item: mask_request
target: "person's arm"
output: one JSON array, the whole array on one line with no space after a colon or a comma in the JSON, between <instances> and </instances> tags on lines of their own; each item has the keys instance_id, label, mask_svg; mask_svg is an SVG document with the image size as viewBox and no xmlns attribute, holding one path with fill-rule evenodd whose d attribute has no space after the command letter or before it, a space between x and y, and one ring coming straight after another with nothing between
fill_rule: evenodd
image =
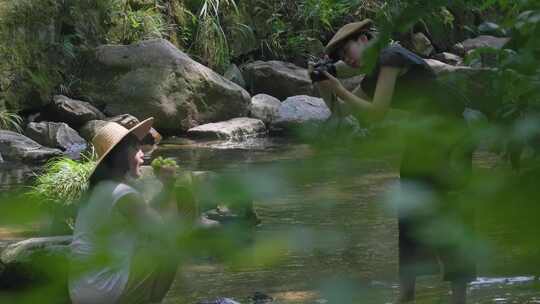
<instances>
[{"instance_id":1,"label":"person's arm","mask_svg":"<svg viewBox=\"0 0 540 304\"><path fill-rule=\"evenodd\" d=\"M161 167L157 176L162 184L162 189L149 203L150 206L160 213L161 217L173 218L178 215L178 210L176 194L176 167Z\"/></svg>"},{"instance_id":2,"label":"person's arm","mask_svg":"<svg viewBox=\"0 0 540 304\"><path fill-rule=\"evenodd\" d=\"M119 212L119 213L125 217L134 229L145 235L151 236L153 238L159 238L163 230L164 223L163 219L159 213L148 205L138 193L130 193L123 196L116 202L115 207Z\"/></svg>"},{"instance_id":3,"label":"person's arm","mask_svg":"<svg viewBox=\"0 0 540 304\"><path fill-rule=\"evenodd\" d=\"M400 71L400 69L395 67L382 67L379 74L374 97L372 102L357 96L343 87L337 79L328 73L324 72L329 79L327 85L332 87L337 96L346 104L351 108L364 114L373 119L377 120L383 118L390 107L391 102L394 92L396 81Z\"/></svg>"}]
</instances>

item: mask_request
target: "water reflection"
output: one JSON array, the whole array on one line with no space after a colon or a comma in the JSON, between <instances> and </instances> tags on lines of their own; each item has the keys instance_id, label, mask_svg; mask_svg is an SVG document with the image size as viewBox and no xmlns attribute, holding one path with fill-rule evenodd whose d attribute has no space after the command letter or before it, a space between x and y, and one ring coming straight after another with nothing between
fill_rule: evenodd
<instances>
[{"instance_id":1,"label":"water reflection","mask_svg":"<svg viewBox=\"0 0 540 304\"><path fill-rule=\"evenodd\" d=\"M0 164L0 190L4 191L18 186L24 185L29 183L31 179L34 175L33 171L39 170L39 167L35 166L31 166L20 163L5 162Z\"/></svg>"}]
</instances>

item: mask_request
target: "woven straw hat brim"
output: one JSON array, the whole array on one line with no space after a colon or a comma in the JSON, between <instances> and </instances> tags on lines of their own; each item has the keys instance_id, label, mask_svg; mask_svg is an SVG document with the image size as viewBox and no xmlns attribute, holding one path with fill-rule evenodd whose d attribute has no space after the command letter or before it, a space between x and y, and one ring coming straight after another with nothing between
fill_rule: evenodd
<instances>
[{"instance_id":1,"label":"woven straw hat brim","mask_svg":"<svg viewBox=\"0 0 540 304\"><path fill-rule=\"evenodd\" d=\"M100 145L106 145L101 153L97 152L99 157L94 168L89 176L90 179L102 162L117 145L129 134L133 133L141 141L149 132L153 124L154 118L150 117L136 125L130 129L128 129L115 122L110 122L101 128L93 138L92 142L96 150L100 150Z\"/></svg>"},{"instance_id":2,"label":"woven straw hat brim","mask_svg":"<svg viewBox=\"0 0 540 304\"><path fill-rule=\"evenodd\" d=\"M357 22L347 24L340 28L332 38L325 48L325 54L331 55L335 52L337 47L343 42L350 37L360 32L368 27L372 24L372 19L364 19L364 20Z\"/></svg>"}]
</instances>

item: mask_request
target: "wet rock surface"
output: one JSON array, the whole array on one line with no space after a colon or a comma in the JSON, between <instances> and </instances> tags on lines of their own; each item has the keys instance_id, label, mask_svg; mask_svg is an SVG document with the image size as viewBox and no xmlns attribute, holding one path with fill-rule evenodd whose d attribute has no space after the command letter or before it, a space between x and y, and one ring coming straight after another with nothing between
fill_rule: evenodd
<instances>
[{"instance_id":1,"label":"wet rock surface","mask_svg":"<svg viewBox=\"0 0 540 304\"><path fill-rule=\"evenodd\" d=\"M262 136L266 135L266 128L263 122L258 119L242 117L244 118L235 118L227 121L207 124L196 127L188 130L188 136L195 138L218 139L228 139L240 141L246 138Z\"/></svg>"},{"instance_id":2,"label":"wet rock surface","mask_svg":"<svg viewBox=\"0 0 540 304\"><path fill-rule=\"evenodd\" d=\"M51 158L63 155L62 150L46 147L23 135L15 132L4 130L0 130L0 151L5 161L21 161L31 163L42 163Z\"/></svg>"},{"instance_id":3,"label":"wet rock surface","mask_svg":"<svg viewBox=\"0 0 540 304\"><path fill-rule=\"evenodd\" d=\"M252 94L257 94L262 93L270 95L282 100L295 95L316 95L313 86L306 69L302 68L291 63L279 61L257 61L243 66L243 72L247 86Z\"/></svg>"}]
</instances>

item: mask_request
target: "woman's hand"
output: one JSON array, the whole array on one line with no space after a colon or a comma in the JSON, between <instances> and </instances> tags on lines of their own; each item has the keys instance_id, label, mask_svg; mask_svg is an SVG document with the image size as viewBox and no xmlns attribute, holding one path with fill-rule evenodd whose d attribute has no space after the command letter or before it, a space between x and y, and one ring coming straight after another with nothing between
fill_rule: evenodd
<instances>
[{"instance_id":1,"label":"woman's hand","mask_svg":"<svg viewBox=\"0 0 540 304\"><path fill-rule=\"evenodd\" d=\"M345 89L339 80L335 77L326 71L323 71L324 75L329 79L318 82L319 85L322 89L331 91L332 92L337 94L340 91Z\"/></svg>"},{"instance_id":2,"label":"woman's hand","mask_svg":"<svg viewBox=\"0 0 540 304\"><path fill-rule=\"evenodd\" d=\"M176 180L176 174L177 168L174 166L164 166L159 168L158 179L165 185L173 185Z\"/></svg>"}]
</instances>

